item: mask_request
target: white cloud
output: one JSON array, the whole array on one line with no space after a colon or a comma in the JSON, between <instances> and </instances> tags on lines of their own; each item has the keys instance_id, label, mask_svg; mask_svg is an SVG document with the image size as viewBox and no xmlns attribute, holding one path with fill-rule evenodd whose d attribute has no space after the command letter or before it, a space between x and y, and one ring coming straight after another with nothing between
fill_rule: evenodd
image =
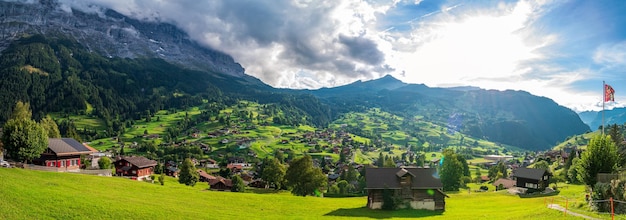
<instances>
[{"instance_id":1,"label":"white cloud","mask_svg":"<svg viewBox=\"0 0 626 220\"><path fill-rule=\"evenodd\" d=\"M626 41L622 41L614 44L603 44L597 48L594 54L593 59L595 63L611 66L622 66L626 65Z\"/></svg>"},{"instance_id":2,"label":"white cloud","mask_svg":"<svg viewBox=\"0 0 626 220\"><path fill-rule=\"evenodd\" d=\"M553 44L559 42L562 36L543 32L539 35L533 25L551 6L551 1L529 1L523 0L513 3L501 3L489 7L471 2L462 4L440 4L439 10L424 14L417 14L414 20L401 22L411 28L407 31L379 24L391 10L402 5L420 5L426 3L419 0L396 0L392 1L370 0L240 0L236 1L226 0L200 1L194 0L166 1L142 0L114 1L110 0L61 0L65 5L95 11L94 4L110 8L128 16L148 20L166 21L175 24L188 33L192 39L231 55L246 68L246 72L275 87L302 88L316 88L342 85L357 80L368 80L390 73L404 81L414 83L425 83L430 86L471 85L489 89L517 89L552 98L561 104L574 108L584 102L594 104L598 94L574 91L573 84L594 76L592 71L583 66L570 69L545 60L564 55L547 49ZM598 64L609 66L626 64L626 42L600 46L592 58Z\"/></svg>"}]
</instances>

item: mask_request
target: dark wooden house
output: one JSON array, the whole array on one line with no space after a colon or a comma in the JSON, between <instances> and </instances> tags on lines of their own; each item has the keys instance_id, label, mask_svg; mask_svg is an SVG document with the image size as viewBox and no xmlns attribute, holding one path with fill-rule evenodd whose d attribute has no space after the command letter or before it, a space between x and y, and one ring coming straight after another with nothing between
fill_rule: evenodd
<instances>
[{"instance_id":1,"label":"dark wooden house","mask_svg":"<svg viewBox=\"0 0 626 220\"><path fill-rule=\"evenodd\" d=\"M226 191L230 191L232 188L232 180L223 178L219 176L214 179L209 180L208 184L210 185L210 189L213 190Z\"/></svg>"},{"instance_id":2,"label":"dark wooden house","mask_svg":"<svg viewBox=\"0 0 626 220\"><path fill-rule=\"evenodd\" d=\"M382 208L383 202L383 190L388 189L393 191L393 196L402 201L399 208L407 208L433 210L445 210L445 197L449 197L442 192L442 184L439 178L435 178L436 173L436 169L432 168L366 168L366 188L368 195L367 207L371 209L378 209Z\"/></svg>"},{"instance_id":3,"label":"dark wooden house","mask_svg":"<svg viewBox=\"0 0 626 220\"><path fill-rule=\"evenodd\" d=\"M42 153L38 159L33 160L33 164L49 167L55 167L59 171L63 172L68 171L79 171L81 164L81 155L88 155L98 151L90 147L79 142L72 138L50 138L48 141L48 148Z\"/></svg>"},{"instance_id":4,"label":"dark wooden house","mask_svg":"<svg viewBox=\"0 0 626 220\"><path fill-rule=\"evenodd\" d=\"M136 180L143 180L150 177L154 173L154 169L158 163L156 161L148 159L144 157L140 156L126 156L124 157L119 157L115 164L116 171L116 175L129 177Z\"/></svg>"},{"instance_id":5,"label":"dark wooden house","mask_svg":"<svg viewBox=\"0 0 626 220\"><path fill-rule=\"evenodd\" d=\"M513 171L512 177L515 179L517 187L539 190L544 190L549 184L550 178L552 175L547 171L543 169L527 168L518 168Z\"/></svg>"}]
</instances>

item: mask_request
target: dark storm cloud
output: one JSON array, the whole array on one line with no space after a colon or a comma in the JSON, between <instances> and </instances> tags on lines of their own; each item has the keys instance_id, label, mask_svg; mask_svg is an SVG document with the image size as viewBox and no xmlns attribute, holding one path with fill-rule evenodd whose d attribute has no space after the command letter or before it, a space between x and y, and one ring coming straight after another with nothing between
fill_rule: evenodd
<instances>
[{"instance_id":1,"label":"dark storm cloud","mask_svg":"<svg viewBox=\"0 0 626 220\"><path fill-rule=\"evenodd\" d=\"M347 47L350 55L354 58L365 62L371 65L377 65L381 64L384 60L384 54L377 48L377 44L373 41L359 36L355 37L351 37L340 35L339 38L340 43Z\"/></svg>"},{"instance_id":2,"label":"dark storm cloud","mask_svg":"<svg viewBox=\"0 0 626 220\"><path fill-rule=\"evenodd\" d=\"M289 86L296 85L309 87L311 83L293 83L300 76L294 73L302 71L310 73L309 78L320 83L317 87L337 82L348 82L360 79L367 79L385 74L377 70L384 70L385 55L379 50L376 42L363 36L362 31L346 30L356 22L349 19L356 18L357 23L363 23L363 17L352 8L353 4L366 4L362 2L335 1L275 0L217 0L205 1L191 0L169 1L139 0L118 1L108 0L61 0L65 6L80 8L88 8L96 5L113 9L128 16L145 20L170 22L185 30L191 38L203 44L231 55L247 69L247 73L253 75L274 86Z\"/></svg>"}]
</instances>

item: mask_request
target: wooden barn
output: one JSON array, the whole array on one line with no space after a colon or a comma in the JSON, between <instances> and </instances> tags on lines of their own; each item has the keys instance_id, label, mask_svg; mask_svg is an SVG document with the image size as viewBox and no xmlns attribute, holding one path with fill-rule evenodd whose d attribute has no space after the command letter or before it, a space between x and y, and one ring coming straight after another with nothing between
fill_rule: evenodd
<instances>
[{"instance_id":1,"label":"wooden barn","mask_svg":"<svg viewBox=\"0 0 626 220\"><path fill-rule=\"evenodd\" d=\"M154 169L157 165L157 161L151 160L141 156L127 156L121 157L115 162L116 175L129 177L136 180L142 180L150 177L154 173Z\"/></svg>"},{"instance_id":2,"label":"wooden barn","mask_svg":"<svg viewBox=\"0 0 626 220\"><path fill-rule=\"evenodd\" d=\"M516 182L516 186L518 187L537 190L544 190L549 185L551 174L546 170L542 169L530 168L518 168L513 171L512 177Z\"/></svg>"},{"instance_id":3,"label":"wooden barn","mask_svg":"<svg viewBox=\"0 0 626 220\"><path fill-rule=\"evenodd\" d=\"M445 210L445 197L449 197L442 191L442 184L440 179L436 178L436 168L366 168L366 189L368 193L368 199L367 206L371 209L378 209L382 208L383 202L383 190L388 189L393 191L393 196L400 199L402 203L399 208L407 208L433 210Z\"/></svg>"}]
</instances>

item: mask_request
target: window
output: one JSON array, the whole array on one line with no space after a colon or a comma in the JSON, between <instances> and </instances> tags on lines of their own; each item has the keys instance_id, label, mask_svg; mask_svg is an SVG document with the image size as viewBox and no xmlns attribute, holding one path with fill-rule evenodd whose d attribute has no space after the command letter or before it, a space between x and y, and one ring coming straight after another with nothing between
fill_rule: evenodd
<instances>
[{"instance_id":1,"label":"window","mask_svg":"<svg viewBox=\"0 0 626 220\"><path fill-rule=\"evenodd\" d=\"M403 184L407 184L408 182L408 177L406 176L402 176L400 181L402 185Z\"/></svg>"},{"instance_id":2,"label":"window","mask_svg":"<svg viewBox=\"0 0 626 220\"><path fill-rule=\"evenodd\" d=\"M136 174L138 172L136 170L132 170L132 174Z\"/></svg>"},{"instance_id":3,"label":"window","mask_svg":"<svg viewBox=\"0 0 626 220\"><path fill-rule=\"evenodd\" d=\"M531 188L536 189L537 188L537 184L533 183L525 183L525 187L527 188Z\"/></svg>"},{"instance_id":4,"label":"window","mask_svg":"<svg viewBox=\"0 0 626 220\"><path fill-rule=\"evenodd\" d=\"M56 161L55 163L54 161L50 163L52 167L55 167L56 165Z\"/></svg>"}]
</instances>

